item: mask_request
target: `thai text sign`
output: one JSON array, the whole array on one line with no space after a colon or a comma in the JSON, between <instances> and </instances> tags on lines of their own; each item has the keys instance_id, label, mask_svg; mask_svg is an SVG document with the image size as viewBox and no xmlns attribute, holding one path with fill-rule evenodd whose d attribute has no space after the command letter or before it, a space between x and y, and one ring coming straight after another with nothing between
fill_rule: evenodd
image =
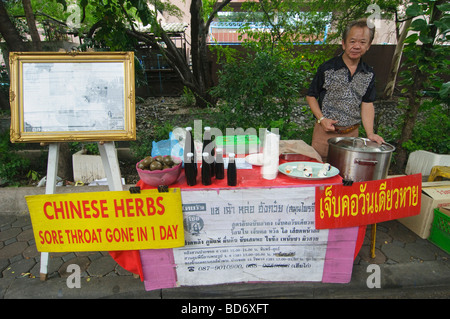
<instances>
[{"instance_id":1,"label":"thai text sign","mask_svg":"<svg viewBox=\"0 0 450 319\"><path fill-rule=\"evenodd\" d=\"M416 215L420 213L421 203L421 188L422 178L420 173L415 175L411 175L380 180L355 183L351 186L335 185L320 187L316 187L316 200L315 204L316 224L316 229L323 229L349 227L372 224L384 221L396 219Z\"/></svg>"},{"instance_id":2,"label":"thai text sign","mask_svg":"<svg viewBox=\"0 0 450 319\"><path fill-rule=\"evenodd\" d=\"M182 193L183 201L185 240L185 246L173 250L177 284L184 286L256 281L322 281L328 237L328 230L317 230L314 226L314 187L290 188L218 190L187 191ZM153 262L150 267L156 267Z\"/></svg>"},{"instance_id":3,"label":"thai text sign","mask_svg":"<svg viewBox=\"0 0 450 319\"><path fill-rule=\"evenodd\" d=\"M115 191L43 195L25 196L31 216L35 239L38 251L52 252L101 251L151 249L172 248L184 245L183 218L180 189L171 189L166 193L160 193L156 190L145 190L138 194L132 194L126 191Z\"/></svg>"}]
</instances>

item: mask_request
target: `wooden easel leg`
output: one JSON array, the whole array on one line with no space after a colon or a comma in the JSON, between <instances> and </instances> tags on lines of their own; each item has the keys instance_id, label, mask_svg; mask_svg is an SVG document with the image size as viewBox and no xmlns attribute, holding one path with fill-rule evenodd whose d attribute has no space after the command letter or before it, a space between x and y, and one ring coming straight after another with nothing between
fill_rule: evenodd
<instances>
[{"instance_id":1,"label":"wooden easel leg","mask_svg":"<svg viewBox=\"0 0 450 319\"><path fill-rule=\"evenodd\" d=\"M56 181L59 158L60 143L53 143L49 145L48 160L46 182L46 189L45 194L54 194L56 190ZM40 265L40 277L41 281L45 281L47 279L48 269L48 264L49 254L46 252L41 252Z\"/></svg>"},{"instance_id":2,"label":"wooden easel leg","mask_svg":"<svg viewBox=\"0 0 450 319\"><path fill-rule=\"evenodd\" d=\"M49 254L45 252L41 252L40 265L40 280L42 281L47 281L48 265Z\"/></svg>"},{"instance_id":3,"label":"wooden easel leg","mask_svg":"<svg viewBox=\"0 0 450 319\"><path fill-rule=\"evenodd\" d=\"M109 190L112 191L122 191L123 189L119 164L115 147L114 142L99 142L98 144L100 153L102 160L103 165L108 182Z\"/></svg>"},{"instance_id":4,"label":"wooden easel leg","mask_svg":"<svg viewBox=\"0 0 450 319\"><path fill-rule=\"evenodd\" d=\"M371 246L370 250L371 256L372 259L376 257L375 252L376 233L376 224L373 224L371 230Z\"/></svg>"}]
</instances>

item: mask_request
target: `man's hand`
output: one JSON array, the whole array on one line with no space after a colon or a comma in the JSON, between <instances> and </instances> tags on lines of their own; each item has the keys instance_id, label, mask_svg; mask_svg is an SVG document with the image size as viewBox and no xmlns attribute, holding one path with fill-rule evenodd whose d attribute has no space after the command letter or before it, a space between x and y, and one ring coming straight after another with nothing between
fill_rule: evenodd
<instances>
[{"instance_id":1,"label":"man's hand","mask_svg":"<svg viewBox=\"0 0 450 319\"><path fill-rule=\"evenodd\" d=\"M335 131L335 126L334 126L338 121L326 118L322 119L324 120L321 120L320 124L324 130L329 132L331 131Z\"/></svg>"},{"instance_id":2,"label":"man's hand","mask_svg":"<svg viewBox=\"0 0 450 319\"><path fill-rule=\"evenodd\" d=\"M371 134L367 136L370 140L379 143L377 144L381 144L385 142L383 138L382 137L378 135L373 133L374 134Z\"/></svg>"}]
</instances>

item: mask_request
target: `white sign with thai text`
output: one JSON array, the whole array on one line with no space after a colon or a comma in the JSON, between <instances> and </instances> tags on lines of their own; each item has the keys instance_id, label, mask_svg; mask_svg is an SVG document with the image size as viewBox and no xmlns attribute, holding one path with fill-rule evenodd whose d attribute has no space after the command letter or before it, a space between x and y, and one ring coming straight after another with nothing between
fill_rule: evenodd
<instances>
[{"instance_id":1,"label":"white sign with thai text","mask_svg":"<svg viewBox=\"0 0 450 319\"><path fill-rule=\"evenodd\" d=\"M301 188L277 188L188 191L182 192L185 238L185 246L173 250L177 274L178 285L206 285L236 282L291 281L321 281L322 277L328 238L328 230L315 230L315 187L303 187Z\"/></svg>"}]
</instances>

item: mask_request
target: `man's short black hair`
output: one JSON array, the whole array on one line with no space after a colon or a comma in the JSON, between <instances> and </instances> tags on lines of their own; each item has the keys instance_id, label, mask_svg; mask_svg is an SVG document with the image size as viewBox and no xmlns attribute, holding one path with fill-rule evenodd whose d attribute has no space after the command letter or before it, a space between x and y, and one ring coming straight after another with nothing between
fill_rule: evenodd
<instances>
[{"instance_id":1,"label":"man's short black hair","mask_svg":"<svg viewBox=\"0 0 450 319\"><path fill-rule=\"evenodd\" d=\"M368 26L366 18L363 18L353 21L349 24L347 26L344 30L342 39L345 41L349 32L350 32L351 28L356 26L357 27L362 27L360 28L368 27L370 32L370 44L373 41L375 32L375 26L371 27Z\"/></svg>"}]
</instances>

